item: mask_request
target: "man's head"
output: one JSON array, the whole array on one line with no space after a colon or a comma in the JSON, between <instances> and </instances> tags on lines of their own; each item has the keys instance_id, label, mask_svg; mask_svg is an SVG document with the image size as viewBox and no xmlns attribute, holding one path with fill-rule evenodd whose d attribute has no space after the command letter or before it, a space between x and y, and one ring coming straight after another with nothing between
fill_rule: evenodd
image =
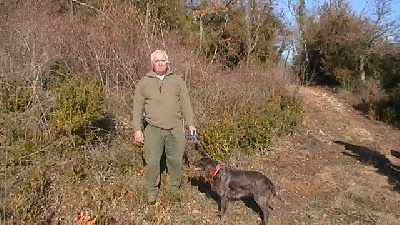
<instances>
[{"instance_id":1,"label":"man's head","mask_svg":"<svg viewBox=\"0 0 400 225\"><path fill-rule=\"evenodd\" d=\"M153 71L158 75L165 75L166 72L168 68L168 62L169 64L168 56L165 51L161 50L156 50L152 53L151 54L151 60L153 68Z\"/></svg>"}]
</instances>

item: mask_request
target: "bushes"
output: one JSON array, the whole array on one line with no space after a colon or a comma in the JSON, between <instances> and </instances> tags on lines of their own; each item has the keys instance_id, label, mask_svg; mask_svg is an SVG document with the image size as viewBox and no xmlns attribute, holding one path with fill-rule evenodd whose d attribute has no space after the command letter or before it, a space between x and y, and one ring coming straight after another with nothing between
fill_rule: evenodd
<instances>
[{"instance_id":1,"label":"bushes","mask_svg":"<svg viewBox=\"0 0 400 225\"><path fill-rule=\"evenodd\" d=\"M49 83L40 83L43 85L35 87L35 82L19 79L15 79L7 82L7 85L2 86L1 93L1 111L5 128L7 131L9 143L13 145L20 144L26 149L20 152L20 156L28 154L42 147L71 135L82 137L91 132L90 126L104 117L106 110L104 100L103 85L96 79L89 75L70 72L66 75L58 70L58 72L52 67L48 67L49 72L42 73L42 78L49 77L57 81L48 86ZM44 74L54 74L51 76L44 76ZM58 80L61 76L62 80Z\"/></svg>"},{"instance_id":2,"label":"bushes","mask_svg":"<svg viewBox=\"0 0 400 225\"><path fill-rule=\"evenodd\" d=\"M400 119L400 103L399 105L400 93L399 88L394 88L390 90L385 90L382 86L380 80L374 79L368 79L363 83L358 84L357 89L355 93L359 100L354 106L355 109L361 111L365 115L371 119L378 120L398 127Z\"/></svg>"},{"instance_id":3,"label":"bushes","mask_svg":"<svg viewBox=\"0 0 400 225\"><path fill-rule=\"evenodd\" d=\"M142 27L145 17L141 17L134 7L114 5L97 16L87 17L76 10L88 8L79 4L58 13L56 1L51 5L28 1L22 2L9 13L16 16L6 22L5 36L0 53L3 64L10 63L0 70L9 80L2 79L1 106L2 125L0 143L6 151L0 151L3 167L5 198L0 199L0 205L4 205L0 212L6 223L28 224L52 223L73 223L73 214L82 209L91 209L101 224L110 223L131 224L140 223L146 214L139 206L145 202L144 190L137 187L142 187L142 157L140 148L132 145L131 132L129 128L130 112L134 87L138 78L148 70L148 53L157 46L167 46L178 74L184 75L192 84L191 95L201 94L192 100L199 122L200 132L207 148L211 149L213 154L222 157L239 148L244 151L261 150L269 146L275 136L285 131L284 120L291 121L291 114L283 112L293 103L280 95L272 96L254 109L249 106L261 99L265 99L264 94L278 88L271 86L286 79L272 79L268 71L253 75L248 71L227 71L223 75L220 66L203 61L194 49L182 47L180 36L165 29L162 36L150 28L158 21L149 21L148 30ZM95 125L101 126L106 111L118 116L120 122L128 130L113 131L113 139L108 143L97 144L99 139L92 139ZM19 43L18 48L8 43ZM281 123L275 127L274 120ZM101 76L104 83L98 82ZM21 35L14 32L21 31Z\"/></svg>"},{"instance_id":4,"label":"bushes","mask_svg":"<svg viewBox=\"0 0 400 225\"><path fill-rule=\"evenodd\" d=\"M217 158L221 159L234 153L234 149L238 149L248 154L258 151L265 152L267 148L271 146L276 138L293 132L296 126L301 122L303 117L300 100L290 96L271 95L264 101L256 105L247 105L238 110L236 113L226 112L220 117L221 119L210 125L204 128L200 135L204 142L208 152Z\"/></svg>"},{"instance_id":5,"label":"bushes","mask_svg":"<svg viewBox=\"0 0 400 225\"><path fill-rule=\"evenodd\" d=\"M105 112L104 97L101 83L96 80L91 80L84 77L76 76L67 83L55 89L55 93L57 96L55 101L56 106L51 115L50 125L57 133L68 134L81 135L88 131L90 125L95 121L101 118Z\"/></svg>"},{"instance_id":6,"label":"bushes","mask_svg":"<svg viewBox=\"0 0 400 225\"><path fill-rule=\"evenodd\" d=\"M383 121L386 123L399 127L400 121L400 88L399 88L392 90L392 91L386 98L382 99L379 101L375 102L377 112L376 113L376 119L380 119L378 120Z\"/></svg>"},{"instance_id":7,"label":"bushes","mask_svg":"<svg viewBox=\"0 0 400 225\"><path fill-rule=\"evenodd\" d=\"M0 104L0 110L6 113L20 113L25 111L31 101L32 93L32 88L28 86L27 82L13 78L13 79L2 81L0 88L0 95L1 99Z\"/></svg>"}]
</instances>

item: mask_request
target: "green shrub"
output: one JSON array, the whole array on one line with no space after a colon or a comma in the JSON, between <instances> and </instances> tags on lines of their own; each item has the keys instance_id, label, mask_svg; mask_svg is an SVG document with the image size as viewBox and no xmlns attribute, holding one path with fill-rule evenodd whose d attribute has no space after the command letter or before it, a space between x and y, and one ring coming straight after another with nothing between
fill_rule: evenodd
<instances>
[{"instance_id":1,"label":"green shrub","mask_svg":"<svg viewBox=\"0 0 400 225\"><path fill-rule=\"evenodd\" d=\"M382 100L376 103L377 107L379 111L378 115L378 119L385 122L386 123L391 124L398 127L400 123L400 88L396 88L398 89L395 89L388 95L386 99L382 99Z\"/></svg>"},{"instance_id":2,"label":"green shrub","mask_svg":"<svg viewBox=\"0 0 400 225\"><path fill-rule=\"evenodd\" d=\"M216 158L221 159L230 154L230 149L235 148L235 143L237 142L235 134L238 125L235 116L227 112L224 112L219 120L214 123L210 124L205 128L202 131L199 135L204 143L208 153L212 154Z\"/></svg>"},{"instance_id":3,"label":"green shrub","mask_svg":"<svg viewBox=\"0 0 400 225\"><path fill-rule=\"evenodd\" d=\"M90 130L89 127L93 122L103 117L105 113L104 95L101 83L99 81L77 76L73 78L67 83L55 89L56 99L56 107L52 113L50 122L51 126L57 133L77 135L83 135Z\"/></svg>"},{"instance_id":4,"label":"green shrub","mask_svg":"<svg viewBox=\"0 0 400 225\"><path fill-rule=\"evenodd\" d=\"M340 68L334 68L333 71L333 75L339 80L343 87L345 89L349 91L357 91L362 85L361 81L357 73L357 71L353 71L346 68L342 68L338 67Z\"/></svg>"},{"instance_id":5,"label":"green shrub","mask_svg":"<svg viewBox=\"0 0 400 225\"><path fill-rule=\"evenodd\" d=\"M19 113L24 112L27 108L32 99L33 93L32 89L26 81L18 80L14 79L9 81L5 80L1 86L0 84L0 110L7 113Z\"/></svg>"},{"instance_id":6,"label":"green shrub","mask_svg":"<svg viewBox=\"0 0 400 225\"><path fill-rule=\"evenodd\" d=\"M301 104L298 99L287 96L271 95L268 100L269 101L264 102L257 106L248 106L242 110L242 114L238 116L239 130L241 130L242 134L239 138L238 147L250 153L255 150L263 151L273 144L275 138L291 133L297 125L302 119Z\"/></svg>"},{"instance_id":7,"label":"green shrub","mask_svg":"<svg viewBox=\"0 0 400 225\"><path fill-rule=\"evenodd\" d=\"M200 137L203 141L208 152L214 157L218 159L222 159L232 154L234 149L238 149L248 154L251 154L258 151L264 152L269 147L273 144L275 138L292 133L297 125L302 121L303 117L301 102L296 98L288 96L271 95L268 100L254 105L247 105L243 107L235 114L226 112L222 115L220 120L211 123L200 133Z\"/></svg>"}]
</instances>

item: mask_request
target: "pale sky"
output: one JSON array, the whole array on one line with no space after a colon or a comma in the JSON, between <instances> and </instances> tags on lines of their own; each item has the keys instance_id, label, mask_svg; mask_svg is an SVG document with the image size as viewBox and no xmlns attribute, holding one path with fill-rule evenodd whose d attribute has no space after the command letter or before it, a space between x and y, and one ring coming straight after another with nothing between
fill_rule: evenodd
<instances>
[{"instance_id":1,"label":"pale sky","mask_svg":"<svg viewBox=\"0 0 400 225\"><path fill-rule=\"evenodd\" d=\"M376 10L375 4L376 0L347 0L350 4L357 14L373 15L374 11L375 8ZM400 24L400 0L383 0L389 3L391 7L390 18L392 20L397 20ZM329 0L306 0L307 7L311 7L314 5L321 5L325 2L329 2Z\"/></svg>"},{"instance_id":2,"label":"pale sky","mask_svg":"<svg viewBox=\"0 0 400 225\"><path fill-rule=\"evenodd\" d=\"M376 7L375 3L378 1L384 1L390 4L390 10L389 15L386 16L385 21L386 22L394 21L400 28L400 0L346 0L350 5L357 15L361 15L364 17L369 17L373 20L377 17L373 16L377 14L375 13ZM288 2L297 4L298 0L276 0L277 5L276 9L278 13L282 12L285 19L292 25L294 25L293 17L292 13L288 9ZM322 6L325 2L329 2L331 0L306 0L306 6L307 10L311 10L315 9L319 6Z\"/></svg>"}]
</instances>

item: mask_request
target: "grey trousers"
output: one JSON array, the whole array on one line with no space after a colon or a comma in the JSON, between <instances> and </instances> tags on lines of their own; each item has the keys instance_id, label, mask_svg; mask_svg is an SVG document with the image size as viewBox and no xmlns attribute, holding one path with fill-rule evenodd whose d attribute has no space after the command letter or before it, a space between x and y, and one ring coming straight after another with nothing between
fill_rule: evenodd
<instances>
[{"instance_id":1,"label":"grey trousers","mask_svg":"<svg viewBox=\"0 0 400 225\"><path fill-rule=\"evenodd\" d=\"M162 129L151 125L147 125L144 132L144 138L145 138L143 150L144 150L144 157L146 164L145 186L147 193L148 201L155 201L158 191L158 187L160 183L160 162L165 148L166 161L169 177L169 181L168 190L172 192L178 191L181 184L181 179L183 171L183 157L186 145L185 133L183 127L176 128L169 130Z\"/></svg>"}]
</instances>

